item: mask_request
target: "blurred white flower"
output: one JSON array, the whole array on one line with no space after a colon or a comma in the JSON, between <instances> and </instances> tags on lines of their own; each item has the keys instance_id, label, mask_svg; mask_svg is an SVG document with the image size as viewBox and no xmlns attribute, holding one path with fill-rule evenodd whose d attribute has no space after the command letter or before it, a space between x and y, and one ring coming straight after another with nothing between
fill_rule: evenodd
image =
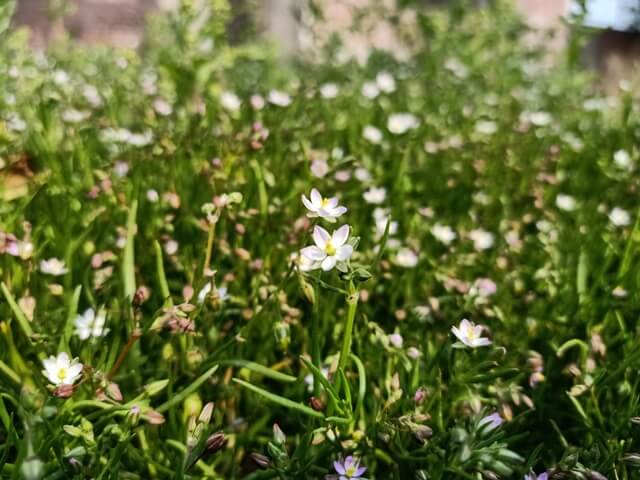
<instances>
[{"instance_id":1,"label":"blurred white flower","mask_svg":"<svg viewBox=\"0 0 640 480\"><path fill-rule=\"evenodd\" d=\"M27 126L26 122L16 113L12 113L8 114L6 120L8 129L12 131L19 132L24 131Z\"/></svg>"},{"instance_id":2,"label":"blurred white flower","mask_svg":"<svg viewBox=\"0 0 640 480\"><path fill-rule=\"evenodd\" d=\"M223 108L229 111L234 112L238 111L240 108L242 103L239 97L235 93L228 91L223 91L220 96L220 102Z\"/></svg>"},{"instance_id":3,"label":"blurred white flower","mask_svg":"<svg viewBox=\"0 0 640 480\"><path fill-rule=\"evenodd\" d=\"M169 116L173 112L173 108L167 101L161 98L154 99L153 106L154 110L161 116Z\"/></svg>"},{"instance_id":4,"label":"blurred white flower","mask_svg":"<svg viewBox=\"0 0 640 480\"><path fill-rule=\"evenodd\" d=\"M42 372L45 377L54 385L73 385L75 382L81 375L84 366L75 357L72 361L66 352L62 352L55 356L51 356L43 361L44 370Z\"/></svg>"},{"instance_id":5,"label":"blurred white flower","mask_svg":"<svg viewBox=\"0 0 640 480\"><path fill-rule=\"evenodd\" d=\"M396 348L402 348L403 344L403 337L398 333L394 333L389 335L388 334L388 339L391 345Z\"/></svg>"},{"instance_id":6,"label":"blurred white flower","mask_svg":"<svg viewBox=\"0 0 640 480\"><path fill-rule=\"evenodd\" d=\"M291 104L292 98L286 93L281 91L275 90L271 90L268 95L267 100L270 103L281 107L285 107Z\"/></svg>"},{"instance_id":7,"label":"blurred white flower","mask_svg":"<svg viewBox=\"0 0 640 480\"><path fill-rule=\"evenodd\" d=\"M167 255L175 255L177 252L179 247L179 243L175 240L171 239L167 241L166 241L164 245L164 249Z\"/></svg>"},{"instance_id":8,"label":"blurred white flower","mask_svg":"<svg viewBox=\"0 0 640 480\"><path fill-rule=\"evenodd\" d=\"M389 210L384 208L376 207L373 212L374 219L376 231L376 240L382 237L385 231L388 221L389 223L389 236L396 235L398 228L398 223L394 221L389 222L390 217Z\"/></svg>"},{"instance_id":9,"label":"blurred white flower","mask_svg":"<svg viewBox=\"0 0 640 480\"><path fill-rule=\"evenodd\" d=\"M95 108L97 108L103 105L103 101L101 97L99 92L95 86L87 84L83 87L82 94L89 104Z\"/></svg>"},{"instance_id":10,"label":"blurred white flower","mask_svg":"<svg viewBox=\"0 0 640 480\"><path fill-rule=\"evenodd\" d=\"M390 132L397 135L403 134L410 130L418 127L419 123L418 118L412 114L408 113L397 113L389 116L387 124L387 127Z\"/></svg>"},{"instance_id":11,"label":"blurred white flower","mask_svg":"<svg viewBox=\"0 0 640 480\"><path fill-rule=\"evenodd\" d=\"M493 234L482 229L473 229L469 234L469 238L473 241L475 249L479 251L486 250L492 247L494 243L494 236Z\"/></svg>"},{"instance_id":12,"label":"blurred white flower","mask_svg":"<svg viewBox=\"0 0 640 480\"><path fill-rule=\"evenodd\" d=\"M462 63L461 61L454 57L446 60L444 65L446 69L450 71L457 77L462 79L466 78L469 74L469 70L467 66Z\"/></svg>"},{"instance_id":13,"label":"blurred white flower","mask_svg":"<svg viewBox=\"0 0 640 480\"><path fill-rule=\"evenodd\" d=\"M383 187L375 187L371 186L363 195L363 197L366 202L372 204L379 204L383 202L386 198L386 189Z\"/></svg>"},{"instance_id":14,"label":"blurred white flower","mask_svg":"<svg viewBox=\"0 0 640 480\"><path fill-rule=\"evenodd\" d=\"M114 172L117 177L122 178L126 176L128 174L129 170L129 166L127 162L125 161L119 160L121 161L116 161L113 168Z\"/></svg>"},{"instance_id":15,"label":"blurred white flower","mask_svg":"<svg viewBox=\"0 0 640 480\"><path fill-rule=\"evenodd\" d=\"M495 294L497 290L497 286L493 280L486 278L479 278L475 280L475 281L471 288L470 287L469 294L472 296L478 296L483 298L487 298Z\"/></svg>"},{"instance_id":16,"label":"blurred white flower","mask_svg":"<svg viewBox=\"0 0 640 480\"><path fill-rule=\"evenodd\" d=\"M380 93L380 91L376 83L374 82L365 82L362 86L361 92L363 96L369 99L373 99L377 97Z\"/></svg>"},{"instance_id":17,"label":"blurred white flower","mask_svg":"<svg viewBox=\"0 0 640 480\"><path fill-rule=\"evenodd\" d=\"M396 89L396 83L394 78L389 72L381 71L376 76L376 84L380 91L387 93L393 93Z\"/></svg>"},{"instance_id":18,"label":"blurred white flower","mask_svg":"<svg viewBox=\"0 0 640 480\"><path fill-rule=\"evenodd\" d=\"M265 101L264 99L261 95L255 94L250 97L250 103L252 107L256 110L261 110L265 105Z\"/></svg>"},{"instance_id":19,"label":"blurred white flower","mask_svg":"<svg viewBox=\"0 0 640 480\"><path fill-rule=\"evenodd\" d=\"M613 157L615 165L619 168L623 170L629 171L633 170L634 164L630 154L626 150L622 149L615 152Z\"/></svg>"},{"instance_id":20,"label":"blurred white flower","mask_svg":"<svg viewBox=\"0 0 640 480\"><path fill-rule=\"evenodd\" d=\"M322 159L314 159L311 163L310 169L312 174L313 175L318 178L322 178L327 175L329 170L329 166L326 160Z\"/></svg>"},{"instance_id":21,"label":"blurred white flower","mask_svg":"<svg viewBox=\"0 0 640 480\"><path fill-rule=\"evenodd\" d=\"M616 226L628 226L631 222L631 218L629 213L625 210L618 207L614 207L609 214L609 218L612 223Z\"/></svg>"},{"instance_id":22,"label":"blurred white flower","mask_svg":"<svg viewBox=\"0 0 640 480\"><path fill-rule=\"evenodd\" d=\"M70 78L68 74L68 73L63 70L58 69L54 71L53 76L53 80L57 85L62 86L66 85L69 82Z\"/></svg>"},{"instance_id":23,"label":"blurred white flower","mask_svg":"<svg viewBox=\"0 0 640 480\"><path fill-rule=\"evenodd\" d=\"M446 245L448 245L457 238L457 236L453 229L447 225L435 224L431 229L431 233L437 240Z\"/></svg>"},{"instance_id":24,"label":"blurred white flower","mask_svg":"<svg viewBox=\"0 0 640 480\"><path fill-rule=\"evenodd\" d=\"M496 122L487 120L479 120L475 125L475 131L480 134L487 135L491 135L497 132L498 126Z\"/></svg>"},{"instance_id":25,"label":"blurred white flower","mask_svg":"<svg viewBox=\"0 0 640 480\"><path fill-rule=\"evenodd\" d=\"M374 144L378 144L382 141L383 135L381 131L377 128L370 125L366 125L363 130L363 137L370 142Z\"/></svg>"},{"instance_id":26,"label":"blurred white flower","mask_svg":"<svg viewBox=\"0 0 640 480\"><path fill-rule=\"evenodd\" d=\"M92 337L97 338L106 335L109 330L104 328L106 321L106 315L103 310L99 310L97 314L92 308L88 308L82 315L77 315L74 322L76 335L82 340L86 340Z\"/></svg>"},{"instance_id":27,"label":"blurred white flower","mask_svg":"<svg viewBox=\"0 0 640 480\"><path fill-rule=\"evenodd\" d=\"M411 268L415 267L418 263L419 258L416 252L409 248L401 248L397 253L395 257L395 263L399 266L406 268Z\"/></svg>"},{"instance_id":28,"label":"blurred white flower","mask_svg":"<svg viewBox=\"0 0 640 480\"><path fill-rule=\"evenodd\" d=\"M368 182L372 178L370 173L366 168L360 167L355 169L354 174L355 178L359 181L362 182Z\"/></svg>"},{"instance_id":29,"label":"blurred white flower","mask_svg":"<svg viewBox=\"0 0 640 480\"><path fill-rule=\"evenodd\" d=\"M347 211L347 208L339 205L338 197L324 198L317 189L312 188L309 200L305 195L302 195L302 201L304 205L309 211L306 215L311 218L318 217L323 218L332 223Z\"/></svg>"},{"instance_id":30,"label":"blurred white flower","mask_svg":"<svg viewBox=\"0 0 640 480\"><path fill-rule=\"evenodd\" d=\"M55 276L60 276L69 272L65 265L64 261L54 257L49 259L41 261L39 265L41 272L47 274Z\"/></svg>"},{"instance_id":31,"label":"blurred white flower","mask_svg":"<svg viewBox=\"0 0 640 480\"><path fill-rule=\"evenodd\" d=\"M322 98L327 99L332 99L338 96L339 90L338 86L334 83L325 83L327 84L323 84L320 88L320 94Z\"/></svg>"},{"instance_id":32,"label":"blurred white flower","mask_svg":"<svg viewBox=\"0 0 640 480\"><path fill-rule=\"evenodd\" d=\"M82 112L75 109L70 108L62 112L61 116L62 120L68 123L77 123L81 122L89 117L89 112Z\"/></svg>"},{"instance_id":33,"label":"blurred white flower","mask_svg":"<svg viewBox=\"0 0 640 480\"><path fill-rule=\"evenodd\" d=\"M153 189L149 189L146 193L146 197L149 202L154 203L158 202L159 200L159 195L157 191Z\"/></svg>"},{"instance_id":34,"label":"blurred white flower","mask_svg":"<svg viewBox=\"0 0 640 480\"><path fill-rule=\"evenodd\" d=\"M574 211L577 205L576 200L572 196L564 194L558 194L556 198L556 206L560 209L566 211Z\"/></svg>"},{"instance_id":35,"label":"blurred white flower","mask_svg":"<svg viewBox=\"0 0 640 480\"><path fill-rule=\"evenodd\" d=\"M523 111L520 116L520 121L530 123L534 125L539 127L549 125L553 119L550 113L543 111L538 111L534 112L528 111Z\"/></svg>"},{"instance_id":36,"label":"blurred white flower","mask_svg":"<svg viewBox=\"0 0 640 480\"><path fill-rule=\"evenodd\" d=\"M346 243L351 228L347 225L343 225L330 235L326 230L319 226L315 226L313 234L313 239L316 245L306 247L301 250L301 254L305 257L311 260L323 270L328 271L334 268L338 262L345 262L350 258L353 252L353 247Z\"/></svg>"},{"instance_id":37,"label":"blurred white flower","mask_svg":"<svg viewBox=\"0 0 640 480\"><path fill-rule=\"evenodd\" d=\"M488 338L482 337L482 332L484 328L482 325L476 325L465 318L460 322L459 327L452 326L451 332L466 346L473 348L491 345L492 342Z\"/></svg>"}]
</instances>

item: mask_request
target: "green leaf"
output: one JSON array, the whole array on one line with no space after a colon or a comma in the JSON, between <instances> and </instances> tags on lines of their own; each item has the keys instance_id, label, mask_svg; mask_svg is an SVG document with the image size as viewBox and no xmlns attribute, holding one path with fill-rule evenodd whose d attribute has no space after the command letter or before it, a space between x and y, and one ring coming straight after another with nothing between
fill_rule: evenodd
<instances>
[{"instance_id":1,"label":"green leaf","mask_svg":"<svg viewBox=\"0 0 640 480\"><path fill-rule=\"evenodd\" d=\"M124 250L122 269L125 296L130 302L136 293L135 271L134 248L134 239L136 232L136 228L137 200L134 200L130 207L127 219L127 231L126 242Z\"/></svg>"},{"instance_id":2,"label":"green leaf","mask_svg":"<svg viewBox=\"0 0 640 480\"><path fill-rule=\"evenodd\" d=\"M270 401L291 410L294 410L304 414L315 418L324 419L324 415L321 413L303 404L295 402L267 391L248 382L235 378L233 378L233 381L250 390L260 395Z\"/></svg>"},{"instance_id":3,"label":"green leaf","mask_svg":"<svg viewBox=\"0 0 640 480\"><path fill-rule=\"evenodd\" d=\"M185 400L190 394L194 392L218 369L218 365L215 365L209 369L186 388L179 393L174 395L166 402L155 409L157 412L162 413L166 411L173 406L178 404Z\"/></svg>"}]
</instances>

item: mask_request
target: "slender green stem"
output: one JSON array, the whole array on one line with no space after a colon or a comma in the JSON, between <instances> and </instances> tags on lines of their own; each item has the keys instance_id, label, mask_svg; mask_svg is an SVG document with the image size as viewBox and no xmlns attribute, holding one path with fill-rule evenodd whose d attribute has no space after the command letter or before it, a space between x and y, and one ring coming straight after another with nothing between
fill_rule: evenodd
<instances>
[{"instance_id":1,"label":"slender green stem","mask_svg":"<svg viewBox=\"0 0 640 480\"><path fill-rule=\"evenodd\" d=\"M207 271L208 271L211 260L212 254L213 244L215 236L215 231L216 223L212 222L209 227L207 243L206 252L203 268L203 276L206 276Z\"/></svg>"},{"instance_id":2,"label":"slender green stem","mask_svg":"<svg viewBox=\"0 0 640 480\"><path fill-rule=\"evenodd\" d=\"M356 289L352 281L349 281L349 295L347 298L348 310L343 335L343 341L338 364L338 371L343 370L345 367L351 353L352 338L359 293Z\"/></svg>"}]
</instances>

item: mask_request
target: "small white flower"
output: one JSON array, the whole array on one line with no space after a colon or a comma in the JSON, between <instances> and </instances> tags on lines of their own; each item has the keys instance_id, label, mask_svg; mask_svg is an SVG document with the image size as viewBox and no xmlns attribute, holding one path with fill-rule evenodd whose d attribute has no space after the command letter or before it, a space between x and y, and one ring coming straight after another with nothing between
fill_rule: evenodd
<instances>
[{"instance_id":1,"label":"small white flower","mask_svg":"<svg viewBox=\"0 0 640 480\"><path fill-rule=\"evenodd\" d=\"M494 243L494 238L493 234L484 230L480 229L473 229L469 234L469 238L473 241L475 250L486 250L492 247Z\"/></svg>"},{"instance_id":2,"label":"small white flower","mask_svg":"<svg viewBox=\"0 0 640 480\"><path fill-rule=\"evenodd\" d=\"M609 218L612 223L616 226L628 226L631 222L631 218L629 213L625 210L618 207L614 207L609 214Z\"/></svg>"},{"instance_id":3,"label":"small white flower","mask_svg":"<svg viewBox=\"0 0 640 480\"><path fill-rule=\"evenodd\" d=\"M154 110L161 116L170 116L173 111L172 105L165 100L161 98L154 99L153 106Z\"/></svg>"},{"instance_id":4,"label":"small white flower","mask_svg":"<svg viewBox=\"0 0 640 480\"><path fill-rule=\"evenodd\" d=\"M81 375L84 366L79 362L77 358L70 360L69 356L66 352L62 352L57 355L57 357L51 356L43 361L44 370L42 372L45 377L54 385L73 385L75 382Z\"/></svg>"},{"instance_id":5,"label":"small white flower","mask_svg":"<svg viewBox=\"0 0 640 480\"><path fill-rule=\"evenodd\" d=\"M450 227L446 225L436 224L431 228L431 233L437 240L446 245L448 245L457 238L455 231Z\"/></svg>"},{"instance_id":6,"label":"small white flower","mask_svg":"<svg viewBox=\"0 0 640 480\"><path fill-rule=\"evenodd\" d=\"M83 88L82 94L89 104L95 108L97 108L103 105L103 101L101 97L99 92L95 86L87 84Z\"/></svg>"},{"instance_id":7,"label":"small white flower","mask_svg":"<svg viewBox=\"0 0 640 480\"><path fill-rule=\"evenodd\" d=\"M153 203L157 203L159 200L159 195L157 191L153 189L149 189L146 193L146 197L149 202Z\"/></svg>"},{"instance_id":8,"label":"small white flower","mask_svg":"<svg viewBox=\"0 0 640 480\"><path fill-rule=\"evenodd\" d=\"M301 252L303 256L319 264L320 268L325 271L333 269L338 262L345 262L350 258L353 252L353 247L346 243L349 235L350 227L344 224L331 235L324 229L319 226L315 226L313 234L313 239L316 245L303 248Z\"/></svg>"},{"instance_id":9,"label":"small white flower","mask_svg":"<svg viewBox=\"0 0 640 480\"><path fill-rule=\"evenodd\" d=\"M223 107L224 108L229 111L234 112L238 111L240 108L242 103L238 96L234 93L229 91L223 91L220 96L220 102Z\"/></svg>"},{"instance_id":10,"label":"small white flower","mask_svg":"<svg viewBox=\"0 0 640 480\"><path fill-rule=\"evenodd\" d=\"M396 83L394 78L389 72L381 71L376 76L376 84L380 91L387 93L391 93L395 91L396 87Z\"/></svg>"},{"instance_id":11,"label":"small white flower","mask_svg":"<svg viewBox=\"0 0 640 480\"><path fill-rule=\"evenodd\" d=\"M57 85L62 86L66 85L70 80L68 73L63 70L55 70L53 74L53 80Z\"/></svg>"},{"instance_id":12,"label":"small white flower","mask_svg":"<svg viewBox=\"0 0 640 480\"><path fill-rule=\"evenodd\" d=\"M556 204L559 209L566 211L572 211L576 209L577 203L575 199L572 196L564 194L558 194L556 198Z\"/></svg>"},{"instance_id":13,"label":"small white flower","mask_svg":"<svg viewBox=\"0 0 640 480\"><path fill-rule=\"evenodd\" d=\"M475 131L480 134L487 135L491 135L497 132L498 126L495 122L487 120L481 120L475 123Z\"/></svg>"},{"instance_id":14,"label":"small white flower","mask_svg":"<svg viewBox=\"0 0 640 480\"><path fill-rule=\"evenodd\" d=\"M313 175L318 178L322 178L327 175L329 170L329 166L326 160L322 159L314 159L311 163L310 169L312 174Z\"/></svg>"},{"instance_id":15,"label":"small white flower","mask_svg":"<svg viewBox=\"0 0 640 480\"><path fill-rule=\"evenodd\" d=\"M396 348L402 348L403 344L403 338L400 334L396 333L395 333L388 335L388 339L392 346Z\"/></svg>"},{"instance_id":16,"label":"small white flower","mask_svg":"<svg viewBox=\"0 0 640 480\"><path fill-rule=\"evenodd\" d=\"M451 329L452 333L466 346L473 348L491 345L492 341L487 338L482 336L482 332L484 328L482 325L476 325L465 318L460 322L459 327L453 326Z\"/></svg>"},{"instance_id":17,"label":"small white flower","mask_svg":"<svg viewBox=\"0 0 640 480\"><path fill-rule=\"evenodd\" d=\"M613 157L615 165L619 168L623 170L629 171L633 170L633 161L630 154L626 150L622 149L615 152Z\"/></svg>"},{"instance_id":18,"label":"small white flower","mask_svg":"<svg viewBox=\"0 0 640 480\"><path fill-rule=\"evenodd\" d=\"M339 90L338 86L334 83L326 83L320 87L320 95L325 99L332 99L338 96Z\"/></svg>"},{"instance_id":19,"label":"small white flower","mask_svg":"<svg viewBox=\"0 0 640 480\"><path fill-rule=\"evenodd\" d=\"M366 125L363 130L363 137L370 142L374 144L378 144L383 140L383 135L381 131L377 128L370 125Z\"/></svg>"},{"instance_id":20,"label":"small white flower","mask_svg":"<svg viewBox=\"0 0 640 480\"><path fill-rule=\"evenodd\" d=\"M305 195L302 195L302 201L305 207L309 210L308 217L313 218L318 217L323 218L332 223L339 217L347 211L347 208L339 205L338 197L324 198L317 189L312 188L309 200Z\"/></svg>"},{"instance_id":21,"label":"small white flower","mask_svg":"<svg viewBox=\"0 0 640 480\"><path fill-rule=\"evenodd\" d=\"M409 248L401 248L397 253L395 259L395 263L400 266L406 268L411 268L415 267L418 263L419 258L416 252Z\"/></svg>"},{"instance_id":22,"label":"small white flower","mask_svg":"<svg viewBox=\"0 0 640 480\"><path fill-rule=\"evenodd\" d=\"M292 100L290 96L287 93L276 90L271 90L269 93L267 98L268 102L281 107L285 107L291 104Z\"/></svg>"},{"instance_id":23,"label":"small white flower","mask_svg":"<svg viewBox=\"0 0 640 480\"><path fill-rule=\"evenodd\" d=\"M375 187L371 186L363 195L363 197L366 202L372 204L381 204L386 198L386 189L383 187Z\"/></svg>"},{"instance_id":24,"label":"small white flower","mask_svg":"<svg viewBox=\"0 0 640 480\"><path fill-rule=\"evenodd\" d=\"M390 132L397 135L403 134L410 130L418 127L419 123L418 118L412 114L408 113L397 113L389 116L387 124L387 127Z\"/></svg>"},{"instance_id":25,"label":"small white flower","mask_svg":"<svg viewBox=\"0 0 640 480\"><path fill-rule=\"evenodd\" d=\"M86 119L90 115L86 112L82 112L71 108L66 110L62 114L62 120L68 123L77 123L81 122Z\"/></svg>"},{"instance_id":26,"label":"small white flower","mask_svg":"<svg viewBox=\"0 0 640 480\"><path fill-rule=\"evenodd\" d=\"M264 108L265 104L265 100L262 96L258 94L255 94L250 97L250 103L252 107L256 110L260 110Z\"/></svg>"},{"instance_id":27,"label":"small white flower","mask_svg":"<svg viewBox=\"0 0 640 480\"><path fill-rule=\"evenodd\" d=\"M384 208L376 207L373 212L374 222L375 220L376 237L377 239L381 238L384 234L388 221L389 223L389 236L395 235L398 230L398 223L394 221L389 222L390 217L389 210Z\"/></svg>"},{"instance_id":28,"label":"small white flower","mask_svg":"<svg viewBox=\"0 0 640 480\"><path fill-rule=\"evenodd\" d=\"M175 240L174 239L170 239L164 243L164 249L167 255L175 255L177 252L179 247L179 243Z\"/></svg>"},{"instance_id":29,"label":"small white flower","mask_svg":"<svg viewBox=\"0 0 640 480\"><path fill-rule=\"evenodd\" d=\"M39 264L41 272L47 274L55 276L60 276L69 272L65 265L64 261L54 257L46 260L42 260Z\"/></svg>"},{"instance_id":30,"label":"small white flower","mask_svg":"<svg viewBox=\"0 0 640 480\"><path fill-rule=\"evenodd\" d=\"M122 178L126 176L128 174L129 170L129 166L127 162L125 161L116 161L114 165L114 172L117 177Z\"/></svg>"},{"instance_id":31,"label":"small white flower","mask_svg":"<svg viewBox=\"0 0 640 480\"><path fill-rule=\"evenodd\" d=\"M374 82L365 82L362 86L361 92L363 96L369 99L373 99L377 97L380 93L380 91L376 83Z\"/></svg>"},{"instance_id":32,"label":"small white flower","mask_svg":"<svg viewBox=\"0 0 640 480\"><path fill-rule=\"evenodd\" d=\"M371 180L371 174L366 168L360 167L355 169L354 174L356 179L361 182L367 182Z\"/></svg>"},{"instance_id":33,"label":"small white flower","mask_svg":"<svg viewBox=\"0 0 640 480\"><path fill-rule=\"evenodd\" d=\"M106 317L105 312L101 310L96 313L92 308L88 308L82 315L77 315L74 323L76 335L82 340L86 340L92 337L95 338L101 337L107 334L109 330L104 328L106 321Z\"/></svg>"}]
</instances>

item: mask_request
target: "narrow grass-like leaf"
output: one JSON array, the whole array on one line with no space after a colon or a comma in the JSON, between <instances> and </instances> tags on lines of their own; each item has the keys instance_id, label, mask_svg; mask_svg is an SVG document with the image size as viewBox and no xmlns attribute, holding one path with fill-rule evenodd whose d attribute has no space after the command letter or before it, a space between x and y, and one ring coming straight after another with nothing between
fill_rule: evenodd
<instances>
[{"instance_id":1,"label":"narrow grass-like leaf","mask_svg":"<svg viewBox=\"0 0 640 480\"><path fill-rule=\"evenodd\" d=\"M288 383L293 383L297 381L297 378L292 376L275 370L257 363L241 359L225 359L215 362L219 365L224 366L228 365L247 369L254 372L277 381Z\"/></svg>"},{"instance_id":2,"label":"narrow grass-like leaf","mask_svg":"<svg viewBox=\"0 0 640 480\"><path fill-rule=\"evenodd\" d=\"M137 200L134 200L130 207L127 219L127 229L126 242L123 256L122 271L125 297L129 300L133 299L136 290L135 275L134 244L134 239L136 231Z\"/></svg>"},{"instance_id":3,"label":"narrow grass-like leaf","mask_svg":"<svg viewBox=\"0 0 640 480\"><path fill-rule=\"evenodd\" d=\"M203 374L199 377L187 387L180 392L172 396L168 401L161 405L155 410L161 413L167 410L173 406L178 404L185 400L190 394L194 392L218 369L218 365L214 365Z\"/></svg>"},{"instance_id":4,"label":"narrow grass-like leaf","mask_svg":"<svg viewBox=\"0 0 640 480\"><path fill-rule=\"evenodd\" d=\"M31 336L34 334L29 321L24 313L16 302L12 294L4 282L0 283L0 288L16 319L21 329L29 341L31 342Z\"/></svg>"},{"instance_id":5,"label":"narrow grass-like leaf","mask_svg":"<svg viewBox=\"0 0 640 480\"><path fill-rule=\"evenodd\" d=\"M309 416L321 419L324 419L324 415L321 413L303 404L295 402L270 392L245 381L233 377L233 381L248 389L270 401L291 410L294 410Z\"/></svg>"},{"instance_id":6,"label":"narrow grass-like leaf","mask_svg":"<svg viewBox=\"0 0 640 480\"><path fill-rule=\"evenodd\" d=\"M173 305L173 301L171 297L165 272L164 267L162 249L158 241L154 241L154 245L156 260L156 270L161 293L165 306L169 306Z\"/></svg>"},{"instance_id":7,"label":"narrow grass-like leaf","mask_svg":"<svg viewBox=\"0 0 640 480\"><path fill-rule=\"evenodd\" d=\"M58 351L69 351L69 341L71 337L75 319L77 315L80 295L82 288L79 284L75 289L70 302L64 329L58 347Z\"/></svg>"}]
</instances>

